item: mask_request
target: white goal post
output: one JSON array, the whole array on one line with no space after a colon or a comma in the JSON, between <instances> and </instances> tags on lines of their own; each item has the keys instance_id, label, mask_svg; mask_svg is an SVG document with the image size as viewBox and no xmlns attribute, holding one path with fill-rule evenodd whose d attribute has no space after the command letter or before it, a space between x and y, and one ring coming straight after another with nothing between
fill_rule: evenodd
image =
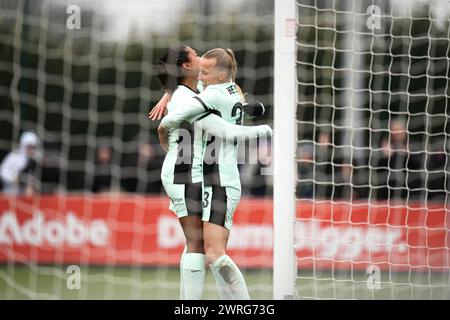
<instances>
[{"instance_id":1,"label":"white goal post","mask_svg":"<svg viewBox=\"0 0 450 320\"><path fill-rule=\"evenodd\" d=\"M437 0L426 1L372 0L288 0L275 2L274 13L274 196L273 299L450 299L450 226L449 222L450 158L449 68L450 64L450 2Z\"/></svg>"},{"instance_id":2,"label":"white goal post","mask_svg":"<svg viewBox=\"0 0 450 320\"><path fill-rule=\"evenodd\" d=\"M275 24L274 43L274 152L273 158L274 174L274 236L273 295L274 299L293 299L296 274L294 239L295 215L296 201L295 196L296 170L295 163L296 137L296 93L297 89L296 74L296 4L294 0L287 1L275 1L274 26Z\"/></svg>"}]
</instances>

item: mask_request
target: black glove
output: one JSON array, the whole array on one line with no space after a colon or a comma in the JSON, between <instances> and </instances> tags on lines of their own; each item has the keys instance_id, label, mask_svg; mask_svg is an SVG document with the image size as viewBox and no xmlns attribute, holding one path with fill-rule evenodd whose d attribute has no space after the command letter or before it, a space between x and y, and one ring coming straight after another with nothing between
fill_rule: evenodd
<instances>
[{"instance_id":1,"label":"black glove","mask_svg":"<svg viewBox=\"0 0 450 320\"><path fill-rule=\"evenodd\" d=\"M243 104L243 110L246 117L250 119L260 117L265 113L265 108L263 104L259 101L255 101L257 100Z\"/></svg>"}]
</instances>

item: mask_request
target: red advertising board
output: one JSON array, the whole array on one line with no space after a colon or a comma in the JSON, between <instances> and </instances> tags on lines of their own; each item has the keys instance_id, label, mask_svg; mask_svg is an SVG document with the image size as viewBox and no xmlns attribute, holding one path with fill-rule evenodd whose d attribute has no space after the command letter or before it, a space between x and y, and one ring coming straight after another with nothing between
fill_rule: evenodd
<instances>
[{"instance_id":1,"label":"red advertising board","mask_svg":"<svg viewBox=\"0 0 450 320\"><path fill-rule=\"evenodd\" d=\"M64 196L60 195L29 198L0 198L0 262L8 261L59 264L79 263L85 264L158 265L177 265L184 245L184 238L177 219L168 209L168 199L163 197L145 197L121 195ZM301 269L322 268L339 268L364 270L371 265L378 265L381 269L402 270L425 270L444 271L450 269L450 228L449 209L442 204L390 204L361 202L349 203L316 202L304 200L297 203L296 241L297 265ZM269 200L243 199L236 211L228 249L229 253L241 267L272 268L273 230L273 203Z\"/></svg>"},{"instance_id":2,"label":"red advertising board","mask_svg":"<svg viewBox=\"0 0 450 320\"><path fill-rule=\"evenodd\" d=\"M442 204L433 204L409 203L406 207L405 203L369 203L365 202L341 203L302 201L297 208L297 218L296 239L298 263L299 267L361 269L365 270L369 265L376 265L382 269L387 269L404 271L411 270L423 270L444 271L450 269L450 227L449 210Z\"/></svg>"}]
</instances>

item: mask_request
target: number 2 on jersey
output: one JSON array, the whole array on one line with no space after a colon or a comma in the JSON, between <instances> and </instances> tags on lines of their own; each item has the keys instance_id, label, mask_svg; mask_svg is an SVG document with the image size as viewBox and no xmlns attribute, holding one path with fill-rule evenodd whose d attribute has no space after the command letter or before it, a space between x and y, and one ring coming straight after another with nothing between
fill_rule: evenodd
<instances>
[{"instance_id":1,"label":"number 2 on jersey","mask_svg":"<svg viewBox=\"0 0 450 320\"><path fill-rule=\"evenodd\" d=\"M243 111L242 104L239 102L237 102L233 107L231 115L232 117L236 117L238 114L238 117L236 120L236 125L242 125ZM239 112L239 116L238 113L238 111Z\"/></svg>"}]
</instances>

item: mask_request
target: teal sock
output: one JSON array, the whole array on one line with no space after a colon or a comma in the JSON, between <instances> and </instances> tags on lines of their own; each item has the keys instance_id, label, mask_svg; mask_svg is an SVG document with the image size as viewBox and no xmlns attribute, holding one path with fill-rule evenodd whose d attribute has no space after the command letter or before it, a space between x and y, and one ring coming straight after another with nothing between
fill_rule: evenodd
<instances>
[{"instance_id":1,"label":"teal sock","mask_svg":"<svg viewBox=\"0 0 450 320\"><path fill-rule=\"evenodd\" d=\"M183 293L181 296L186 300L200 300L202 297L204 287L205 279L205 255L200 253L185 253L183 259L182 258L181 274Z\"/></svg>"},{"instance_id":2,"label":"teal sock","mask_svg":"<svg viewBox=\"0 0 450 320\"><path fill-rule=\"evenodd\" d=\"M231 299L242 300L248 300L250 299L247 287L243 276L239 269L232 259L228 255L223 255L214 261L210 266L216 279L220 276L223 279L218 282L217 279L216 282L219 288L222 280L226 285L231 293L232 297ZM220 288L219 290L219 294L221 294Z\"/></svg>"}]
</instances>

